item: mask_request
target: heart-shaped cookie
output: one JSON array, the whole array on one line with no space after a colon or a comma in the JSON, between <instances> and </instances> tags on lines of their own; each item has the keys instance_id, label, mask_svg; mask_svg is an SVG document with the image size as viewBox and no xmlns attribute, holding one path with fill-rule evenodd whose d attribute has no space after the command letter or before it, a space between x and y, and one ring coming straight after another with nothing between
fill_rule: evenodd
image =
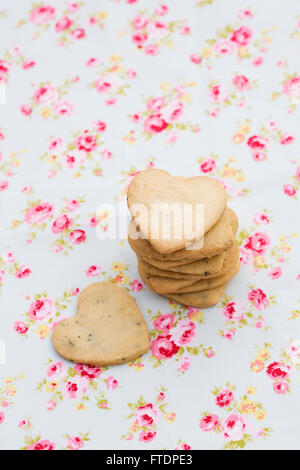
<instances>
[{"instance_id":1,"label":"heart-shaped cookie","mask_svg":"<svg viewBox=\"0 0 300 470\"><path fill-rule=\"evenodd\" d=\"M173 176L165 171L157 169L148 169L135 176L129 186L128 191L128 206L134 221L137 223L143 236L147 239L158 253L165 254L172 253L185 247L198 240L216 224L225 210L227 198L224 187L219 182L212 178L204 176L192 177L183 177ZM162 224L162 217L166 221L170 215L169 222L165 222L168 226Z\"/></svg>"},{"instance_id":2,"label":"heart-shaped cookie","mask_svg":"<svg viewBox=\"0 0 300 470\"><path fill-rule=\"evenodd\" d=\"M61 356L71 361L96 366L107 366L127 363L139 357L148 351L150 346L150 341L146 323L134 299L121 288L108 282L98 282L90 285L81 292L78 299L78 310L75 317L61 321L55 328L52 337L55 349Z\"/></svg>"}]
</instances>

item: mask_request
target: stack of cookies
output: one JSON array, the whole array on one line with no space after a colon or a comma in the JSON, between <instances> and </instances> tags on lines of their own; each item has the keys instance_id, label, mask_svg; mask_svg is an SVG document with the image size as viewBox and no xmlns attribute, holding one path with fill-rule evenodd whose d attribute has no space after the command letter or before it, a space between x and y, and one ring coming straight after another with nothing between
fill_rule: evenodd
<instances>
[{"instance_id":1,"label":"stack of cookies","mask_svg":"<svg viewBox=\"0 0 300 470\"><path fill-rule=\"evenodd\" d=\"M234 211L227 206L227 195L222 185L212 178L203 176L190 178L182 177L175 177L162 170L150 169L139 173L132 181L128 189L128 206L132 216L129 228L128 240L131 247L137 256L139 273L143 281L150 290L182 304L200 308L206 308L215 305L221 297L229 281L237 274L240 266L238 244L233 240L238 228L238 220ZM200 205L203 209L203 219L201 227L196 227L192 238L186 238L183 230L181 238L174 237L176 226L171 227L169 239L157 236L157 227L153 227L153 221L151 217L151 208L156 204L175 204L180 207L187 205L192 206L191 217L195 216L196 208ZM146 208L149 216L141 218L135 208L140 205Z\"/></svg>"}]
</instances>

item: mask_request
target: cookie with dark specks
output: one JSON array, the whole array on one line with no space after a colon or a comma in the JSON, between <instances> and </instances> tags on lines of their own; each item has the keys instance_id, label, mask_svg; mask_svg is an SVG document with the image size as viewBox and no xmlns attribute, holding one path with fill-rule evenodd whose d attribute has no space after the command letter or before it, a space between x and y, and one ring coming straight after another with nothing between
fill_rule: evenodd
<instances>
[{"instance_id":1,"label":"cookie with dark specks","mask_svg":"<svg viewBox=\"0 0 300 470\"><path fill-rule=\"evenodd\" d=\"M108 282L98 282L90 285L81 292L78 298L78 310L74 317L62 321L55 327L52 337L53 344L57 352L63 357L71 361L100 367L127 363L138 358L147 352L150 346L150 339L145 321L134 299L121 288Z\"/></svg>"}]
</instances>

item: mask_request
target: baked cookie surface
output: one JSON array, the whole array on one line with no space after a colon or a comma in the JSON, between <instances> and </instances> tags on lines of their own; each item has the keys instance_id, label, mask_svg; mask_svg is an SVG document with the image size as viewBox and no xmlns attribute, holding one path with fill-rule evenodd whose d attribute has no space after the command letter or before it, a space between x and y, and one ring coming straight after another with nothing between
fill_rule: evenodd
<instances>
[{"instance_id":1,"label":"baked cookie surface","mask_svg":"<svg viewBox=\"0 0 300 470\"><path fill-rule=\"evenodd\" d=\"M107 366L127 363L139 357L148 351L150 344L149 335L145 321L134 299L121 288L108 282L99 282L90 285L81 292L78 298L78 309L76 315L57 324L52 335L53 344L57 352L63 357L73 362L87 364L95 366Z\"/></svg>"}]
</instances>

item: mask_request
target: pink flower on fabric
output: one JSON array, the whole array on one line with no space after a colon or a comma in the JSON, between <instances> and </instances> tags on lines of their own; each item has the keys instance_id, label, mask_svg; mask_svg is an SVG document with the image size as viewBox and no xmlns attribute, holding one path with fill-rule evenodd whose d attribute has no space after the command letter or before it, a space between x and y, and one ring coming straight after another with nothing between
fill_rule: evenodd
<instances>
[{"instance_id":1,"label":"pink flower on fabric","mask_svg":"<svg viewBox=\"0 0 300 470\"><path fill-rule=\"evenodd\" d=\"M250 89L250 82L248 78L244 75L236 75L233 79L233 84L237 86L238 90L242 92L246 91Z\"/></svg>"},{"instance_id":2,"label":"pink flower on fabric","mask_svg":"<svg viewBox=\"0 0 300 470\"><path fill-rule=\"evenodd\" d=\"M190 61L195 64L196 64L196 65L201 63L202 61L201 55L200 57L198 54L191 54L190 57Z\"/></svg>"},{"instance_id":3,"label":"pink flower on fabric","mask_svg":"<svg viewBox=\"0 0 300 470\"><path fill-rule=\"evenodd\" d=\"M268 235L262 232L258 232L251 236L247 238L245 245L244 243L244 248L250 251L251 251L254 256L258 255L262 255L265 254L268 249L270 245L271 241Z\"/></svg>"},{"instance_id":4,"label":"pink flower on fabric","mask_svg":"<svg viewBox=\"0 0 300 470\"><path fill-rule=\"evenodd\" d=\"M81 39L85 37L86 35L85 30L82 28L78 28L74 30L71 33L72 37L77 40L77 39Z\"/></svg>"},{"instance_id":5,"label":"pink flower on fabric","mask_svg":"<svg viewBox=\"0 0 300 470\"><path fill-rule=\"evenodd\" d=\"M55 25L55 31L59 33L60 32L64 31L70 28L70 27L73 23L73 21L71 19L66 16L65 16L61 18L60 18Z\"/></svg>"},{"instance_id":6,"label":"pink flower on fabric","mask_svg":"<svg viewBox=\"0 0 300 470\"><path fill-rule=\"evenodd\" d=\"M31 208L27 210L24 220L29 224L33 224L40 223L46 220L53 215L54 206L46 202L44 203L40 203Z\"/></svg>"},{"instance_id":7,"label":"pink flower on fabric","mask_svg":"<svg viewBox=\"0 0 300 470\"><path fill-rule=\"evenodd\" d=\"M146 55L155 56L159 54L160 50L158 45L154 44L149 44L145 47L144 51Z\"/></svg>"},{"instance_id":8,"label":"pink flower on fabric","mask_svg":"<svg viewBox=\"0 0 300 470\"><path fill-rule=\"evenodd\" d=\"M170 341L171 335L159 335L156 339L152 341L151 346L151 351L153 355L154 356L158 359L165 359L170 358L174 355L179 351L179 346L177 346L171 339Z\"/></svg>"},{"instance_id":9,"label":"pink flower on fabric","mask_svg":"<svg viewBox=\"0 0 300 470\"><path fill-rule=\"evenodd\" d=\"M214 159L210 158L206 158L200 165L200 171L204 173L209 173L213 171L216 167L216 163Z\"/></svg>"},{"instance_id":10,"label":"pink flower on fabric","mask_svg":"<svg viewBox=\"0 0 300 470\"><path fill-rule=\"evenodd\" d=\"M26 334L28 330L28 328L24 322L22 321L16 321L14 324L14 328L17 333L23 335L21 334Z\"/></svg>"},{"instance_id":11,"label":"pink flower on fabric","mask_svg":"<svg viewBox=\"0 0 300 470\"><path fill-rule=\"evenodd\" d=\"M74 399L80 398L86 393L87 389L87 381L80 377L75 377L70 379L70 380L63 384L63 393L67 398Z\"/></svg>"},{"instance_id":12,"label":"pink flower on fabric","mask_svg":"<svg viewBox=\"0 0 300 470\"><path fill-rule=\"evenodd\" d=\"M147 103L147 109L154 112L158 112L162 109L161 108L165 106L165 99L162 95L161 97L158 97L150 99Z\"/></svg>"},{"instance_id":13,"label":"pink flower on fabric","mask_svg":"<svg viewBox=\"0 0 300 470\"><path fill-rule=\"evenodd\" d=\"M275 382L273 385L273 389L276 394L284 394L289 391L289 387L288 383L284 382Z\"/></svg>"},{"instance_id":14,"label":"pink flower on fabric","mask_svg":"<svg viewBox=\"0 0 300 470\"><path fill-rule=\"evenodd\" d=\"M55 448L55 443L51 442L48 440L39 440L41 441L36 441L35 443L31 445L26 447L26 450L54 450Z\"/></svg>"},{"instance_id":15,"label":"pink flower on fabric","mask_svg":"<svg viewBox=\"0 0 300 470\"><path fill-rule=\"evenodd\" d=\"M74 106L70 103L66 101L59 101L61 102L57 102L54 106L53 109L55 113L61 116L66 115L64 116L69 116L73 113L74 109Z\"/></svg>"},{"instance_id":16,"label":"pink flower on fabric","mask_svg":"<svg viewBox=\"0 0 300 470\"><path fill-rule=\"evenodd\" d=\"M296 194L296 190L294 186L290 184L287 184L283 185L283 190L286 195L290 196L294 196Z\"/></svg>"},{"instance_id":17,"label":"pink flower on fabric","mask_svg":"<svg viewBox=\"0 0 300 470\"><path fill-rule=\"evenodd\" d=\"M145 27L148 23L148 19L145 16L139 15L132 20L132 24L135 29L141 29Z\"/></svg>"},{"instance_id":18,"label":"pink flower on fabric","mask_svg":"<svg viewBox=\"0 0 300 470\"><path fill-rule=\"evenodd\" d=\"M296 97L300 96L300 76L297 76L284 82L283 87L283 93L289 95L287 96L292 96Z\"/></svg>"},{"instance_id":19,"label":"pink flower on fabric","mask_svg":"<svg viewBox=\"0 0 300 470\"><path fill-rule=\"evenodd\" d=\"M101 375L102 371L100 368L87 365L83 364L76 364L74 368L78 375L79 375L83 378L89 381L99 377Z\"/></svg>"},{"instance_id":20,"label":"pink flower on fabric","mask_svg":"<svg viewBox=\"0 0 300 470\"><path fill-rule=\"evenodd\" d=\"M226 408L231 404L234 399L234 397L232 391L229 389L224 389L218 393L215 400L217 406Z\"/></svg>"},{"instance_id":21,"label":"pink flower on fabric","mask_svg":"<svg viewBox=\"0 0 300 470\"><path fill-rule=\"evenodd\" d=\"M55 100L57 94L56 90L53 86L49 85L46 85L39 88L34 92L33 99L36 103L41 104L47 103L47 102Z\"/></svg>"},{"instance_id":22,"label":"pink flower on fabric","mask_svg":"<svg viewBox=\"0 0 300 470\"><path fill-rule=\"evenodd\" d=\"M97 265L91 265L86 271L86 275L89 277L98 277L102 270L101 266Z\"/></svg>"},{"instance_id":23,"label":"pink flower on fabric","mask_svg":"<svg viewBox=\"0 0 300 470\"><path fill-rule=\"evenodd\" d=\"M46 371L46 376L50 377L54 380L55 379L57 379L62 376L63 372L63 364L61 361L57 361L55 362L51 362Z\"/></svg>"},{"instance_id":24,"label":"pink flower on fabric","mask_svg":"<svg viewBox=\"0 0 300 470\"><path fill-rule=\"evenodd\" d=\"M112 376L110 376L105 380L106 384L106 385L109 390L113 390L117 388L119 384L117 379L116 379Z\"/></svg>"},{"instance_id":25,"label":"pink flower on fabric","mask_svg":"<svg viewBox=\"0 0 300 470\"><path fill-rule=\"evenodd\" d=\"M47 297L42 297L38 299L31 303L28 313L29 313L29 317L33 320L39 321L42 320L52 314L54 310L54 304L53 300Z\"/></svg>"},{"instance_id":26,"label":"pink flower on fabric","mask_svg":"<svg viewBox=\"0 0 300 470\"><path fill-rule=\"evenodd\" d=\"M229 91L227 87L225 85L217 84L215 85L213 85L210 90L210 96L213 101L217 102L221 102L226 101L229 95Z\"/></svg>"},{"instance_id":27,"label":"pink flower on fabric","mask_svg":"<svg viewBox=\"0 0 300 470\"><path fill-rule=\"evenodd\" d=\"M251 29L247 27L242 26L234 31L230 36L230 40L235 43L239 46L247 46L251 39L253 35L253 33Z\"/></svg>"},{"instance_id":28,"label":"pink flower on fabric","mask_svg":"<svg viewBox=\"0 0 300 470\"><path fill-rule=\"evenodd\" d=\"M86 235L84 230L75 230L71 232L69 236L70 237L70 241L74 244L79 244L83 243L86 239Z\"/></svg>"},{"instance_id":29,"label":"pink flower on fabric","mask_svg":"<svg viewBox=\"0 0 300 470\"><path fill-rule=\"evenodd\" d=\"M235 332L233 329L229 329L225 331L224 332L224 338L228 339L229 340L233 340L234 337L236 333Z\"/></svg>"},{"instance_id":30,"label":"pink flower on fabric","mask_svg":"<svg viewBox=\"0 0 300 470\"><path fill-rule=\"evenodd\" d=\"M217 54L225 55L227 54L229 55L233 53L234 49L234 45L230 41L226 40L221 40L215 44L214 49Z\"/></svg>"},{"instance_id":31,"label":"pink flower on fabric","mask_svg":"<svg viewBox=\"0 0 300 470\"><path fill-rule=\"evenodd\" d=\"M260 310L266 308L268 304L268 299L266 295L262 290L258 288L259 289L252 289L248 294L248 300L252 302L253 302L254 307Z\"/></svg>"},{"instance_id":32,"label":"pink flower on fabric","mask_svg":"<svg viewBox=\"0 0 300 470\"><path fill-rule=\"evenodd\" d=\"M170 329L174 326L175 318L174 314L161 314L154 320L153 325L156 330L161 331L165 333L169 333Z\"/></svg>"},{"instance_id":33,"label":"pink flower on fabric","mask_svg":"<svg viewBox=\"0 0 300 470\"><path fill-rule=\"evenodd\" d=\"M184 345L189 344L195 336L195 329L196 329L195 325L192 321L188 320L181 320L177 323L176 327L173 327L170 331L171 336L171 340L175 342L175 344Z\"/></svg>"},{"instance_id":34,"label":"pink flower on fabric","mask_svg":"<svg viewBox=\"0 0 300 470\"><path fill-rule=\"evenodd\" d=\"M227 320L236 321L241 321L244 317L244 313L245 309L243 305L240 303L236 303L238 302L230 301L232 302L228 302L222 310L222 313Z\"/></svg>"},{"instance_id":35,"label":"pink flower on fabric","mask_svg":"<svg viewBox=\"0 0 300 470\"><path fill-rule=\"evenodd\" d=\"M267 225L270 221L270 218L264 213L255 213L253 219L254 223L259 224Z\"/></svg>"},{"instance_id":36,"label":"pink flower on fabric","mask_svg":"<svg viewBox=\"0 0 300 470\"><path fill-rule=\"evenodd\" d=\"M150 431L142 431L139 436L139 440L143 442L149 442L153 441L156 435L156 432Z\"/></svg>"},{"instance_id":37,"label":"pink flower on fabric","mask_svg":"<svg viewBox=\"0 0 300 470\"><path fill-rule=\"evenodd\" d=\"M275 361L267 366L266 370L267 376L273 380L282 379L286 379L290 374L291 369L289 365L284 364L281 362L277 362Z\"/></svg>"},{"instance_id":38,"label":"pink flower on fabric","mask_svg":"<svg viewBox=\"0 0 300 470\"><path fill-rule=\"evenodd\" d=\"M36 24L44 24L49 22L55 15L55 8L49 5L43 5L34 9L30 14L29 20Z\"/></svg>"},{"instance_id":39,"label":"pink flower on fabric","mask_svg":"<svg viewBox=\"0 0 300 470\"><path fill-rule=\"evenodd\" d=\"M222 426L222 430L224 438L227 439L231 441L237 441L241 440L246 432L247 427L247 423L245 419L240 415L236 413L233 413L228 416L226 420L223 421Z\"/></svg>"},{"instance_id":40,"label":"pink flower on fabric","mask_svg":"<svg viewBox=\"0 0 300 470\"><path fill-rule=\"evenodd\" d=\"M292 144L295 140L295 139L292 135L286 134L285 134L281 137L280 142L280 144L283 145Z\"/></svg>"},{"instance_id":41,"label":"pink flower on fabric","mask_svg":"<svg viewBox=\"0 0 300 470\"><path fill-rule=\"evenodd\" d=\"M75 143L75 145L79 151L83 151L87 153L91 152L96 149L97 145L97 141L95 137L92 135L88 134L84 134L84 135L79 136L74 143Z\"/></svg>"},{"instance_id":42,"label":"pink flower on fabric","mask_svg":"<svg viewBox=\"0 0 300 470\"><path fill-rule=\"evenodd\" d=\"M69 228L73 223L73 219L69 217L65 214L63 214L56 219L55 220L52 225L52 232L56 234L56 233L60 233Z\"/></svg>"},{"instance_id":43,"label":"pink flower on fabric","mask_svg":"<svg viewBox=\"0 0 300 470\"><path fill-rule=\"evenodd\" d=\"M161 132L168 127L168 123L162 118L160 114L156 114L158 115L152 115L147 118L144 122L144 129L146 133L151 134L159 133Z\"/></svg>"},{"instance_id":44,"label":"pink flower on fabric","mask_svg":"<svg viewBox=\"0 0 300 470\"><path fill-rule=\"evenodd\" d=\"M131 288L133 292L139 292L143 289L143 285L139 280L135 279L132 283Z\"/></svg>"},{"instance_id":45,"label":"pink flower on fabric","mask_svg":"<svg viewBox=\"0 0 300 470\"><path fill-rule=\"evenodd\" d=\"M23 278L28 277L31 273L31 269L25 265L21 265L17 270L15 274L16 277L20 279Z\"/></svg>"},{"instance_id":46,"label":"pink flower on fabric","mask_svg":"<svg viewBox=\"0 0 300 470\"><path fill-rule=\"evenodd\" d=\"M277 279L281 277L282 275L282 269L281 267L277 267L273 269L269 274L269 276L273 279Z\"/></svg>"},{"instance_id":47,"label":"pink flower on fabric","mask_svg":"<svg viewBox=\"0 0 300 470\"><path fill-rule=\"evenodd\" d=\"M219 418L217 415L213 414L208 414L201 418L200 425L201 430L206 432L215 431L216 429L220 424Z\"/></svg>"},{"instance_id":48,"label":"pink flower on fabric","mask_svg":"<svg viewBox=\"0 0 300 470\"><path fill-rule=\"evenodd\" d=\"M74 199L72 200L68 200L67 199L66 204L65 206L67 210L72 211L73 211L80 207L80 203L76 200Z\"/></svg>"},{"instance_id":49,"label":"pink flower on fabric","mask_svg":"<svg viewBox=\"0 0 300 470\"><path fill-rule=\"evenodd\" d=\"M84 446L84 442L80 437L76 436L71 436L70 438L69 436L67 443L68 441L68 448L72 450L78 450Z\"/></svg>"},{"instance_id":50,"label":"pink flower on fabric","mask_svg":"<svg viewBox=\"0 0 300 470\"><path fill-rule=\"evenodd\" d=\"M140 426L152 426L152 425L157 423L159 419L160 414L158 410L151 404L153 403L149 403L147 404L139 407L135 412L135 417L137 421Z\"/></svg>"},{"instance_id":51,"label":"pink flower on fabric","mask_svg":"<svg viewBox=\"0 0 300 470\"><path fill-rule=\"evenodd\" d=\"M164 110L163 109L162 115L165 121L171 123L176 121L182 116L183 112L183 103L179 101L174 101L170 103L169 103Z\"/></svg>"}]
</instances>

